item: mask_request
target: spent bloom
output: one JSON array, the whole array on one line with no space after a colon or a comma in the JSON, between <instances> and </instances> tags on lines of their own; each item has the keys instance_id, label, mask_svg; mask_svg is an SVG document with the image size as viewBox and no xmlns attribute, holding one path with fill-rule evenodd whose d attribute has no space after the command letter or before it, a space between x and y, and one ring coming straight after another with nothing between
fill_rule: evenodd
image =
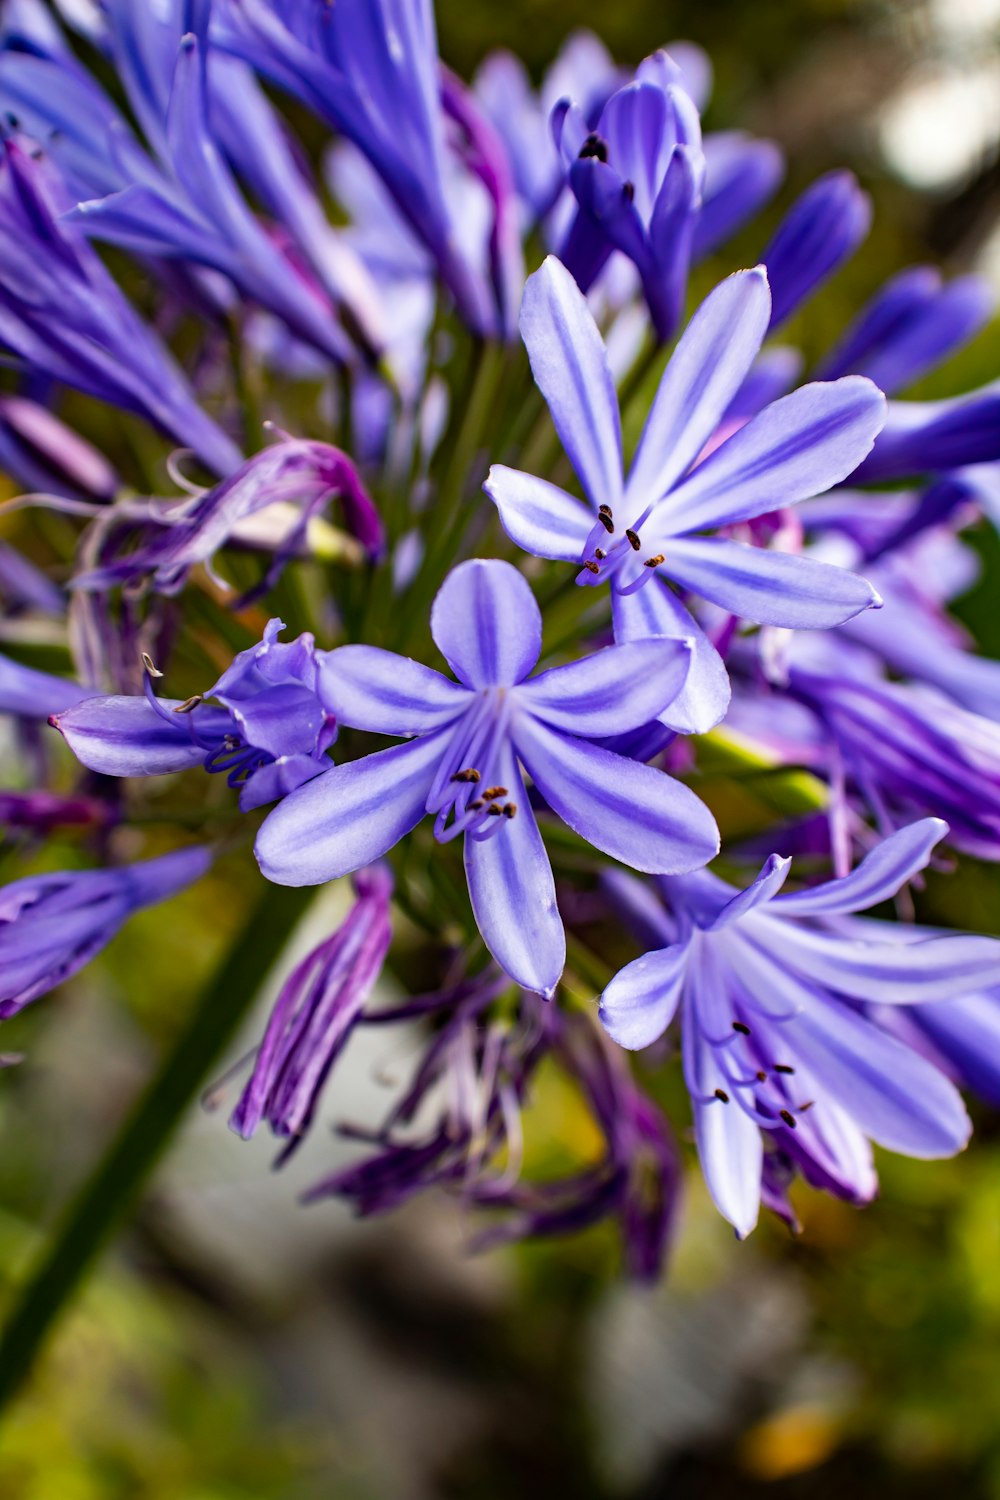
<instances>
[{"instance_id":1,"label":"spent bloom","mask_svg":"<svg viewBox=\"0 0 1000 1500\"><path fill-rule=\"evenodd\" d=\"M593 741L646 724L660 712L685 681L689 652L684 641L652 640L602 650L582 660L530 677L541 651L541 615L528 584L509 563L475 560L455 568L435 599L430 623L435 642L458 679L457 683L407 658L367 646L344 646L323 659L322 688L341 724L413 740L327 771L312 788L303 788L267 818L257 839L257 857L267 878L289 885L320 884L381 857L427 814L434 816L434 835L442 843L464 835L465 862L473 908L486 945L511 978L525 987L551 996L564 966L565 942L550 866L518 765L523 763L541 797L570 827L604 853L642 870L687 870L703 864L717 849L717 830L709 812L688 788L656 769L617 755Z\"/></svg>"},{"instance_id":2,"label":"spent bloom","mask_svg":"<svg viewBox=\"0 0 1000 1500\"><path fill-rule=\"evenodd\" d=\"M667 908L624 888L662 944L622 970L601 995L600 1015L609 1032L623 1047L642 1048L656 1040L677 1016L702 1168L716 1206L743 1236L756 1224L765 1160L764 1144L799 1168L807 1180L858 1203L869 1200L876 1190L869 1140L913 1157L948 1156L965 1146L970 1128L960 1097L950 1081L922 1056L879 1027L864 1012L868 1004L907 1005L969 995L1000 973L1000 942L968 933L928 934L912 928L912 941L894 941L892 925L852 915L889 899L924 866L947 827L933 818L901 830L874 848L850 875L787 895L779 894L792 862L772 855L753 884L740 892L706 871L658 882Z\"/></svg>"}]
</instances>

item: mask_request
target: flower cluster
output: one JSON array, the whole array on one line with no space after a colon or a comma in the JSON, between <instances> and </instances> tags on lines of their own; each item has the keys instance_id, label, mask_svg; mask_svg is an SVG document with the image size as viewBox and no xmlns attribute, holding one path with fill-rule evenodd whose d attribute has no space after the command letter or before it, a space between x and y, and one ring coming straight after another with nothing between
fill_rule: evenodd
<instances>
[{"instance_id":1,"label":"flower cluster","mask_svg":"<svg viewBox=\"0 0 1000 1500\"><path fill-rule=\"evenodd\" d=\"M298 887L351 879L350 911L286 977L230 1117L238 1137L269 1128L287 1158L324 1108L357 1027L400 1025L418 1059L381 1124L341 1123L360 1154L309 1191L379 1214L436 1185L476 1212L478 1245L614 1222L631 1274L658 1275L677 1221L685 1157L652 1093L676 1038L702 1171L717 1208L744 1237L762 1205L795 1225L798 1180L859 1204L878 1189L871 1143L918 1158L958 1152L971 1132L960 1088L1000 1100L1000 941L919 921L925 868L966 855L1000 861L1000 672L948 611L978 568L966 532L1000 522L1000 382L931 403L897 396L983 328L993 307L983 283L913 267L886 282L814 367L773 336L865 240L872 208L850 172L830 172L775 216L784 163L774 143L700 127L712 71L700 48L679 42L624 70L589 33L572 37L537 92L516 57L493 54L468 86L439 61L431 0L216 0L68 7L16 0L0 26L0 335L9 369L0 398L0 463L16 492L0 551L0 608L16 625L0 674L11 761L0 803L11 859L72 847L67 873L24 873L0 890L0 1015L7 1018L88 963L133 912L198 880L212 857L184 829L243 853L254 880ZM555 1178L532 1170L532 1120L555 1076L571 1089L599 1146ZM729 828L705 765L736 779L765 767L777 788L757 829ZM178 811L176 849L135 863L149 778L166 778ZM313 114L330 139L318 160L295 145L282 114L283 96ZM767 210L754 267L740 268L726 246ZM707 265L715 288L692 308L689 277ZM40 509L59 512L59 529L32 526Z\"/></svg>"}]
</instances>

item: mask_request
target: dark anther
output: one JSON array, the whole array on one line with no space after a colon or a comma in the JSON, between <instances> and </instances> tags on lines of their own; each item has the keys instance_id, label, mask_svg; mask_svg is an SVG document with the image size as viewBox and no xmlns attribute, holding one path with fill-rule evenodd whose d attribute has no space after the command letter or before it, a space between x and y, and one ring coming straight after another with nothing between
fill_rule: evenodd
<instances>
[{"instance_id":1,"label":"dark anther","mask_svg":"<svg viewBox=\"0 0 1000 1500\"><path fill-rule=\"evenodd\" d=\"M513 818L517 812L517 808L516 804L510 803L506 803L503 807L502 811L504 816L509 819Z\"/></svg>"},{"instance_id":2,"label":"dark anther","mask_svg":"<svg viewBox=\"0 0 1000 1500\"><path fill-rule=\"evenodd\" d=\"M788 1065L774 1064L774 1071L780 1074L792 1075L795 1071L794 1067Z\"/></svg>"},{"instance_id":3,"label":"dark anther","mask_svg":"<svg viewBox=\"0 0 1000 1500\"><path fill-rule=\"evenodd\" d=\"M231 751L240 748L241 744L241 740L238 736L231 734L226 734L223 739L224 748Z\"/></svg>"},{"instance_id":4,"label":"dark anther","mask_svg":"<svg viewBox=\"0 0 1000 1500\"><path fill-rule=\"evenodd\" d=\"M493 816L499 816L503 815L503 809L498 803L491 803L486 810L488 815Z\"/></svg>"},{"instance_id":5,"label":"dark anther","mask_svg":"<svg viewBox=\"0 0 1000 1500\"><path fill-rule=\"evenodd\" d=\"M809 1100L798 1106L799 1113L802 1113L812 1108L815 1101Z\"/></svg>"},{"instance_id":6,"label":"dark anther","mask_svg":"<svg viewBox=\"0 0 1000 1500\"><path fill-rule=\"evenodd\" d=\"M757 1070L756 1077L759 1082L764 1082L767 1080L767 1076L766 1072L762 1070Z\"/></svg>"},{"instance_id":7,"label":"dark anther","mask_svg":"<svg viewBox=\"0 0 1000 1500\"><path fill-rule=\"evenodd\" d=\"M468 806L470 810L477 810L482 808L485 804L483 798L477 798L469 803Z\"/></svg>"},{"instance_id":8,"label":"dark anther","mask_svg":"<svg viewBox=\"0 0 1000 1500\"><path fill-rule=\"evenodd\" d=\"M657 554L644 561L644 565L648 568L654 568L662 564L665 560L664 554Z\"/></svg>"},{"instance_id":9,"label":"dark anther","mask_svg":"<svg viewBox=\"0 0 1000 1500\"><path fill-rule=\"evenodd\" d=\"M143 651L141 658L146 671L150 676L158 678L162 677L163 673L156 668L149 654Z\"/></svg>"},{"instance_id":10,"label":"dark anther","mask_svg":"<svg viewBox=\"0 0 1000 1500\"><path fill-rule=\"evenodd\" d=\"M717 1088L714 1092L715 1098L724 1103L729 1103L729 1096L722 1088Z\"/></svg>"},{"instance_id":11,"label":"dark anther","mask_svg":"<svg viewBox=\"0 0 1000 1500\"><path fill-rule=\"evenodd\" d=\"M603 561L606 556L606 552L600 548L595 548L594 556L599 561Z\"/></svg>"},{"instance_id":12,"label":"dark anther","mask_svg":"<svg viewBox=\"0 0 1000 1500\"><path fill-rule=\"evenodd\" d=\"M638 551L641 545L638 535L631 528L626 528L625 534L633 550Z\"/></svg>"},{"instance_id":13,"label":"dark anther","mask_svg":"<svg viewBox=\"0 0 1000 1500\"><path fill-rule=\"evenodd\" d=\"M733 1021L732 1024L733 1030L745 1036L750 1036L751 1034L750 1028L744 1023L740 1021Z\"/></svg>"},{"instance_id":14,"label":"dark anther","mask_svg":"<svg viewBox=\"0 0 1000 1500\"><path fill-rule=\"evenodd\" d=\"M500 785L484 789L481 795L485 801L491 801L507 795L507 788Z\"/></svg>"},{"instance_id":15,"label":"dark anther","mask_svg":"<svg viewBox=\"0 0 1000 1500\"><path fill-rule=\"evenodd\" d=\"M626 200L631 203L634 199L635 190L634 185L631 181L626 180L623 185L623 195Z\"/></svg>"},{"instance_id":16,"label":"dark anther","mask_svg":"<svg viewBox=\"0 0 1000 1500\"><path fill-rule=\"evenodd\" d=\"M196 707L203 702L202 695L198 694L188 698L182 703L174 707L173 712L178 714L183 713L189 713Z\"/></svg>"},{"instance_id":17,"label":"dark anther","mask_svg":"<svg viewBox=\"0 0 1000 1500\"><path fill-rule=\"evenodd\" d=\"M470 783L478 783L480 780L480 773L474 768L467 768L461 770L453 775L451 780L455 782Z\"/></svg>"},{"instance_id":18,"label":"dark anther","mask_svg":"<svg viewBox=\"0 0 1000 1500\"><path fill-rule=\"evenodd\" d=\"M611 507L607 505L602 505L599 509L598 514L598 518L605 529L609 534L613 533L614 527L612 512Z\"/></svg>"},{"instance_id":19,"label":"dark anther","mask_svg":"<svg viewBox=\"0 0 1000 1500\"><path fill-rule=\"evenodd\" d=\"M595 158L606 163L608 158L607 146L603 139L595 132L591 132L586 138L579 152L579 159Z\"/></svg>"},{"instance_id":20,"label":"dark anther","mask_svg":"<svg viewBox=\"0 0 1000 1500\"><path fill-rule=\"evenodd\" d=\"M798 1126L793 1114L785 1108L780 1111L780 1117L789 1128L794 1129Z\"/></svg>"},{"instance_id":21,"label":"dark anther","mask_svg":"<svg viewBox=\"0 0 1000 1500\"><path fill-rule=\"evenodd\" d=\"M593 560L589 559L584 561L584 567L593 574L598 574L600 570L597 562Z\"/></svg>"}]
</instances>

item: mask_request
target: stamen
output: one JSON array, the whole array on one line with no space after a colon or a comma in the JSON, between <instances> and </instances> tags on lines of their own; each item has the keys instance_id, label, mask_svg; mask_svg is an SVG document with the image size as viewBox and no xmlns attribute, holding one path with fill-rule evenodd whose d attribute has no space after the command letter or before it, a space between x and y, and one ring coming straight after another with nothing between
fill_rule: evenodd
<instances>
[{"instance_id":1,"label":"stamen","mask_svg":"<svg viewBox=\"0 0 1000 1500\"><path fill-rule=\"evenodd\" d=\"M509 802L502 807L503 814L506 818L511 819L517 814L517 805Z\"/></svg>"},{"instance_id":2,"label":"stamen","mask_svg":"<svg viewBox=\"0 0 1000 1500\"><path fill-rule=\"evenodd\" d=\"M628 202L633 202L635 193L634 185L630 180L626 180L623 185L623 195Z\"/></svg>"},{"instance_id":3,"label":"stamen","mask_svg":"<svg viewBox=\"0 0 1000 1500\"><path fill-rule=\"evenodd\" d=\"M800 1114L805 1112L813 1107L815 1101L809 1100L798 1106L798 1111Z\"/></svg>"},{"instance_id":4,"label":"stamen","mask_svg":"<svg viewBox=\"0 0 1000 1500\"><path fill-rule=\"evenodd\" d=\"M630 528L626 528L625 535L630 545L634 551L640 550L641 543L639 538L635 531Z\"/></svg>"},{"instance_id":5,"label":"stamen","mask_svg":"<svg viewBox=\"0 0 1000 1500\"><path fill-rule=\"evenodd\" d=\"M644 566L648 568L653 568L657 567L665 561L665 555L661 553L647 558L644 562Z\"/></svg>"},{"instance_id":6,"label":"stamen","mask_svg":"<svg viewBox=\"0 0 1000 1500\"><path fill-rule=\"evenodd\" d=\"M491 816L498 817L503 815L503 809L498 803L492 803L486 808L487 815Z\"/></svg>"},{"instance_id":7,"label":"stamen","mask_svg":"<svg viewBox=\"0 0 1000 1500\"><path fill-rule=\"evenodd\" d=\"M202 694L196 694L189 698L179 705L173 708L172 712L176 714L189 713L196 707L204 701Z\"/></svg>"},{"instance_id":8,"label":"stamen","mask_svg":"<svg viewBox=\"0 0 1000 1500\"><path fill-rule=\"evenodd\" d=\"M484 790L481 794L484 801L492 801L507 795L507 788L499 785Z\"/></svg>"},{"instance_id":9,"label":"stamen","mask_svg":"<svg viewBox=\"0 0 1000 1500\"><path fill-rule=\"evenodd\" d=\"M586 138L579 152L579 159L595 158L606 163L608 158L607 146L603 139L595 132L590 132Z\"/></svg>"},{"instance_id":10,"label":"stamen","mask_svg":"<svg viewBox=\"0 0 1000 1500\"><path fill-rule=\"evenodd\" d=\"M603 561L607 555L604 549L600 548L595 548L594 556L599 561Z\"/></svg>"},{"instance_id":11,"label":"stamen","mask_svg":"<svg viewBox=\"0 0 1000 1500\"><path fill-rule=\"evenodd\" d=\"M756 1077L759 1082L763 1082L767 1081L767 1076L766 1072L762 1070L757 1070Z\"/></svg>"},{"instance_id":12,"label":"stamen","mask_svg":"<svg viewBox=\"0 0 1000 1500\"><path fill-rule=\"evenodd\" d=\"M724 1103L729 1103L729 1095L722 1088L716 1088L714 1092L714 1097Z\"/></svg>"},{"instance_id":13,"label":"stamen","mask_svg":"<svg viewBox=\"0 0 1000 1500\"><path fill-rule=\"evenodd\" d=\"M485 806L485 802L483 798L478 798L468 803L468 808L471 810L477 810L482 808Z\"/></svg>"},{"instance_id":14,"label":"stamen","mask_svg":"<svg viewBox=\"0 0 1000 1500\"><path fill-rule=\"evenodd\" d=\"M599 520L609 534L613 533L614 529L613 515L611 507L606 504L599 506L598 515Z\"/></svg>"},{"instance_id":15,"label":"stamen","mask_svg":"<svg viewBox=\"0 0 1000 1500\"><path fill-rule=\"evenodd\" d=\"M792 1129L797 1128L797 1122L794 1115L786 1109L780 1110L780 1117L787 1126Z\"/></svg>"},{"instance_id":16,"label":"stamen","mask_svg":"<svg viewBox=\"0 0 1000 1500\"><path fill-rule=\"evenodd\" d=\"M595 575L599 573L599 567L597 562L590 559L584 561L583 566L590 572Z\"/></svg>"},{"instance_id":17,"label":"stamen","mask_svg":"<svg viewBox=\"0 0 1000 1500\"><path fill-rule=\"evenodd\" d=\"M732 1023L733 1030L745 1036L751 1036L751 1029L743 1022L734 1020Z\"/></svg>"},{"instance_id":18,"label":"stamen","mask_svg":"<svg viewBox=\"0 0 1000 1500\"><path fill-rule=\"evenodd\" d=\"M480 780L480 773L476 768L469 768L463 769L452 775L451 780L455 782L468 783L478 783Z\"/></svg>"},{"instance_id":19,"label":"stamen","mask_svg":"<svg viewBox=\"0 0 1000 1500\"><path fill-rule=\"evenodd\" d=\"M778 1064L774 1064L774 1071L780 1074L793 1075L795 1071L794 1067L788 1065Z\"/></svg>"},{"instance_id":20,"label":"stamen","mask_svg":"<svg viewBox=\"0 0 1000 1500\"><path fill-rule=\"evenodd\" d=\"M157 669L148 653L142 651L141 658L146 672L152 677L161 678L164 674Z\"/></svg>"}]
</instances>

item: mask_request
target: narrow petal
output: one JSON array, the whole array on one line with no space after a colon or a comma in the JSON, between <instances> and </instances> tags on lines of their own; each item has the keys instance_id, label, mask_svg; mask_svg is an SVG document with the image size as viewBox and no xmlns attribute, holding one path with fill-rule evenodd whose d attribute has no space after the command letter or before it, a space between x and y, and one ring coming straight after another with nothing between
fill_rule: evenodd
<instances>
[{"instance_id":1,"label":"narrow petal","mask_svg":"<svg viewBox=\"0 0 1000 1500\"><path fill-rule=\"evenodd\" d=\"M502 780L509 788L518 811L495 836L483 840L466 835L464 859L472 905L480 933L493 956L514 982L551 999L566 961L565 935L557 906L552 870L512 752L508 744L499 762Z\"/></svg>"},{"instance_id":2,"label":"narrow petal","mask_svg":"<svg viewBox=\"0 0 1000 1500\"><path fill-rule=\"evenodd\" d=\"M275 883L296 886L320 884L351 872L381 857L420 821L434 774L447 745L449 731L445 730L328 770L286 797L265 819L257 835L255 852L263 874Z\"/></svg>"},{"instance_id":3,"label":"narrow petal","mask_svg":"<svg viewBox=\"0 0 1000 1500\"><path fill-rule=\"evenodd\" d=\"M628 478L627 491L631 509L637 511L666 494L697 458L744 380L758 352L770 317L770 298L765 271L760 267L730 276L711 293L692 318L669 361L648 416Z\"/></svg>"},{"instance_id":4,"label":"narrow petal","mask_svg":"<svg viewBox=\"0 0 1000 1500\"><path fill-rule=\"evenodd\" d=\"M593 504L616 504L622 489L621 435L617 398L601 336L585 299L569 272L551 255L526 282L519 324L536 383L545 399L564 448Z\"/></svg>"},{"instance_id":5,"label":"narrow petal","mask_svg":"<svg viewBox=\"0 0 1000 1500\"><path fill-rule=\"evenodd\" d=\"M765 863L761 871L752 884L728 902L709 925L707 930L714 931L740 919L755 908L772 900L781 888L791 867L791 859L772 854Z\"/></svg>"},{"instance_id":6,"label":"narrow petal","mask_svg":"<svg viewBox=\"0 0 1000 1500\"><path fill-rule=\"evenodd\" d=\"M89 769L107 775L122 777L156 775L179 771L204 763L206 750L193 741L183 713L172 720L159 712L144 697L103 696L89 698L51 719L52 725L62 734L79 761ZM179 700L160 700L167 713L180 706Z\"/></svg>"},{"instance_id":7,"label":"narrow petal","mask_svg":"<svg viewBox=\"0 0 1000 1500\"><path fill-rule=\"evenodd\" d=\"M649 1046L663 1034L673 1019L681 997L689 952L688 944L678 944L646 954L629 964L614 977L601 996L599 1011L600 1019L613 1040L623 1047L636 1050Z\"/></svg>"},{"instance_id":8,"label":"narrow petal","mask_svg":"<svg viewBox=\"0 0 1000 1500\"><path fill-rule=\"evenodd\" d=\"M668 519L670 527L680 533L721 526L769 512L824 492L850 474L870 451L885 420L886 400L873 384L862 377L847 377L834 382L808 384L773 402L713 452L671 495L658 511L655 525L660 529Z\"/></svg>"},{"instance_id":9,"label":"narrow petal","mask_svg":"<svg viewBox=\"0 0 1000 1500\"><path fill-rule=\"evenodd\" d=\"M717 1087L727 1092L725 1079L718 1067L712 1049L700 1034L695 1006L692 1002L685 1010L682 1028L684 1074L691 1097L697 1146L703 1174L712 1199L719 1211L734 1227L741 1239L752 1231L758 1220L763 1162L763 1145L759 1127L732 1097L726 1102L714 1096Z\"/></svg>"},{"instance_id":10,"label":"narrow petal","mask_svg":"<svg viewBox=\"0 0 1000 1500\"><path fill-rule=\"evenodd\" d=\"M483 488L496 505L505 531L516 544L533 555L556 560L579 561L594 524L593 513L574 497L549 482L501 465L492 465Z\"/></svg>"},{"instance_id":11,"label":"narrow petal","mask_svg":"<svg viewBox=\"0 0 1000 1500\"><path fill-rule=\"evenodd\" d=\"M839 915L862 911L892 898L908 880L925 868L933 849L949 831L941 819L928 818L898 830L867 854L858 867L842 879L826 882L814 888L782 896L774 909L776 914L793 916Z\"/></svg>"},{"instance_id":12,"label":"narrow petal","mask_svg":"<svg viewBox=\"0 0 1000 1500\"><path fill-rule=\"evenodd\" d=\"M704 866L719 850L718 830L709 811L690 789L663 772L549 728L528 714L519 714L514 721L513 730L517 751L546 801L567 824L597 848L637 870L655 873L683 873Z\"/></svg>"},{"instance_id":13,"label":"narrow petal","mask_svg":"<svg viewBox=\"0 0 1000 1500\"><path fill-rule=\"evenodd\" d=\"M718 538L686 538L669 541L669 575L683 586L744 619L791 628L830 628L880 601L869 582L849 571L805 557L753 547Z\"/></svg>"},{"instance_id":14,"label":"narrow petal","mask_svg":"<svg viewBox=\"0 0 1000 1500\"><path fill-rule=\"evenodd\" d=\"M731 693L728 675L721 657L698 623L673 591L656 577L634 594L626 596L612 589L612 610L616 642L623 643L658 636L686 638L690 642L691 660L687 678L680 692L659 717L662 723L684 734L706 733L722 721L729 706Z\"/></svg>"},{"instance_id":15,"label":"narrow petal","mask_svg":"<svg viewBox=\"0 0 1000 1500\"><path fill-rule=\"evenodd\" d=\"M365 645L348 645L320 655L319 689L322 699L342 725L390 735L412 735L428 733L449 724L471 704L468 690L409 658Z\"/></svg>"},{"instance_id":16,"label":"narrow petal","mask_svg":"<svg viewBox=\"0 0 1000 1500\"><path fill-rule=\"evenodd\" d=\"M576 662L540 674L517 688L517 701L555 729L588 739L632 730L654 718L675 699L687 676L691 653L686 641L657 638L606 648Z\"/></svg>"},{"instance_id":17,"label":"narrow petal","mask_svg":"<svg viewBox=\"0 0 1000 1500\"><path fill-rule=\"evenodd\" d=\"M436 596L431 613L431 630L434 641L459 679L470 688L506 687L522 680L533 668L541 651L541 614L527 581L511 564L502 561L473 559L457 566L449 575Z\"/></svg>"}]
</instances>

